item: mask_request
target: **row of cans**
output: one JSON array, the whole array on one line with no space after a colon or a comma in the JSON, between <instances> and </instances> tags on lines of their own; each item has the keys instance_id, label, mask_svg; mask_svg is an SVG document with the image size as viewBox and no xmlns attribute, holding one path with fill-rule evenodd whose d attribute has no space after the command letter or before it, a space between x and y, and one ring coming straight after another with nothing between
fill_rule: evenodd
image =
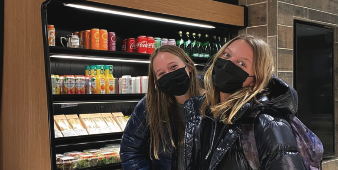
<instances>
[{"instance_id":1,"label":"row of cans","mask_svg":"<svg viewBox=\"0 0 338 170\"><path fill-rule=\"evenodd\" d=\"M123 40L122 47L122 51L128 52L139 53L150 54L156 49L163 45L176 45L176 43L175 39L170 39L157 37L153 38L153 37L140 36L136 39L134 38L130 38Z\"/></svg>"},{"instance_id":2,"label":"row of cans","mask_svg":"<svg viewBox=\"0 0 338 170\"><path fill-rule=\"evenodd\" d=\"M62 76L56 75L51 75L52 90L52 94L58 95L59 94L96 94L97 86L96 76L70 75L66 75ZM100 94L136 94L147 93L148 83L148 76L131 77L130 75L126 75L119 78L115 78L113 84L112 88L108 88L106 89L104 85L102 91Z\"/></svg>"},{"instance_id":3,"label":"row of cans","mask_svg":"<svg viewBox=\"0 0 338 170\"><path fill-rule=\"evenodd\" d=\"M119 94L143 94L147 93L148 85L148 77L146 76L131 77L130 75L126 75L119 78L118 83L119 81L119 86L118 91L119 89Z\"/></svg>"},{"instance_id":4,"label":"row of cans","mask_svg":"<svg viewBox=\"0 0 338 170\"><path fill-rule=\"evenodd\" d=\"M101 50L116 51L116 36L115 32L108 32L108 31L104 29L93 28L90 30L86 30L78 32L75 32L72 34L80 36L79 37L80 43L80 48L97 50Z\"/></svg>"}]
</instances>

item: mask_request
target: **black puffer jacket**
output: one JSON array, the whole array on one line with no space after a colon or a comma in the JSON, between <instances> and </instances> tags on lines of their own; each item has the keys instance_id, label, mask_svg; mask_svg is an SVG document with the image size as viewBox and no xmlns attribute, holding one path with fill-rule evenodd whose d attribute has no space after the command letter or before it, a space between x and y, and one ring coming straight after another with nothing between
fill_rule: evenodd
<instances>
[{"instance_id":1,"label":"black puffer jacket","mask_svg":"<svg viewBox=\"0 0 338 170\"><path fill-rule=\"evenodd\" d=\"M284 119L285 113L291 114L295 114L297 110L297 94L294 89L290 87L279 78L273 77L268 86L268 91L267 95L261 95L257 98L262 104L257 104L253 102L248 102L241 108L233 119L231 125L225 125L218 120L213 118L212 114L208 110L204 119L200 114L200 107L206 96L193 98L186 102L185 106L187 122L185 136L185 145L186 169L189 170L225 169L230 170L249 170L251 168L244 154L243 146L241 141L244 137L241 125L250 120L254 125L254 133L253 137L256 142L256 146L244 151L257 148L256 152L259 157L260 169L283 170L303 170L304 166L297 145L297 143L288 122ZM253 113L259 111L258 116L254 119L250 117ZM263 110L265 105L269 105L271 109Z\"/></svg>"},{"instance_id":2,"label":"black puffer jacket","mask_svg":"<svg viewBox=\"0 0 338 170\"><path fill-rule=\"evenodd\" d=\"M150 133L148 125L147 117L146 104L146 99L144 96L137 105L134 110L124 131L121 142L120 150L120 154L122 165L124 170L146 170L150 169L159 170L174 170L178 169L177 164L177 159L178 155L177 150L168 144L165 152L161 144L159 150L159 156L160 160L152 159L151 161L149 152L150 144ZM174 125L172 127L173 139L177 147L177 142L176 138L177 132ZM168 131L164 127L167 140L169 142L169 136Z\"/></svg>"}]
</instances>

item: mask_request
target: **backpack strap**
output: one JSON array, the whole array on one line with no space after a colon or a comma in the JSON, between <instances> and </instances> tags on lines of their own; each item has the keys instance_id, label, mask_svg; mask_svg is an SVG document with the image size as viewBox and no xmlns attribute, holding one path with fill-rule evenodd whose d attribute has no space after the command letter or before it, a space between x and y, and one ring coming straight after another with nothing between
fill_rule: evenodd
<instances>
[{"instance_id":1,"label":"backpack strap","mask_svg":"<svg viewBox=\"0 0 338 170\"><path fill-rule=\"evenodd\" d=\"M252 112L250 116L246 118L243 119L240 124L240 127L242 131L242 133L240 137L240 141L242 146L244 155L248 163L253 170L258 170L260 169L260 165L259 156L256 144L254 133L254 122L257 116L261 111L259 108L257 111Z\"/></svg>"}]
</instances>

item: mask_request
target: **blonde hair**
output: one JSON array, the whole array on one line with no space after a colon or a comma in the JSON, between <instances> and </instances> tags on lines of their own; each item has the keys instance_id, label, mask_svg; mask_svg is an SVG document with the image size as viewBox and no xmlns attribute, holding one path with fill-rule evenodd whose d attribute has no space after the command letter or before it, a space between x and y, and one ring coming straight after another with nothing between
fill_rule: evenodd
<instances>
[{"instance_id":1,"label":"blonde hair","mask_svg":"<svg viewBox=\"0 0 338 170\"><path fill-rule=\"evenodd\" d=\"M165 151L166 143L164 129L164 124L165 124L169 134L171 145L175 147L170 120L169 116L172 115L174 120L179 120L179 116L176 110L174 110L175 106L174 105L176 101L174 96L169 95L163 92L159 87L155 72L153 68L153 61L159 52L168 52L180 58L184 63L187 67L191 69L190 76L190 86L188 90L189 98L198 95L199 91L199 85L197 77L197 73L196 68L193 61L186 54L183 50L178 47L170 45L164 45L157 49L151 54L148 75L148 90L146 98L146 104L148 124L150 131L150 145L153 146L153 152L155 159L159 159L158 155L160 143L160 141ZM178 137L178 143L182 144L184 137L185 126L184 122L180 121L175 121ZM150 147L150 151L151 153L152 147Z\"/></svg>"},{"instance_id":2,"label":"blonde hair","mask_svg":"<svg viewBox=\"0 0 338 170\"><path fill-rule=\"evenodd\" d=\"M209 105L214 117L219 117L222 122L226 124L232 124L232 119L241 108L244 104L253 99L257 101L255 97L258 93L262 92L269 82L271 78L273 70L273 59L272 54L268 45L262 40L253 36L247 35L241 35L236 37L224 45L215 56L215 58L211 61L212 63L206 72L204 79L204 84L206 91L206 98L201 108L201 113L204 117L206 109ZM212 73L216 60L222 55L224 51L230 44L237 40L243 40L249 44L252 48L253 52L253 70L255 78L255 85L251 87L244 87L229 96L225 102L220 103L220 91L216 89L213 84Z\"/></svg>"}]
</instances>

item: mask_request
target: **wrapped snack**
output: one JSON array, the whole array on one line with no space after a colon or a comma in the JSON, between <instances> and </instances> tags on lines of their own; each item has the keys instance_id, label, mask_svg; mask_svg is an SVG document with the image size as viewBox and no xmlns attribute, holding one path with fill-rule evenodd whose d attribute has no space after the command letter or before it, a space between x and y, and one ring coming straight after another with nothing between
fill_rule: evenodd
<instances>
[{"instance_id":1,"label":"wrapped snack","mask_svg":"<svg viewBox=\"0 0 338 170\"><path fill-rule=\"evenodd\" d=\"M61 132L57 126L56 125L55 120L54 122L54 128L55 134L55 138L63 137L63 136Z\"/></svg>"},{"instance_id":2,"label":"wrapped snack","mask_svg":"<svg viewBox=\"0 0 338 170\"><path fill-rule=\"evenodd\" d=\"M79 161L76 167L76 168L81 169L91 167L97 166L98 162L98 156L93 154L82 154L84 155L80 155L78 159Z\"/></svg>"},{"instance_id":3,"label":"wrapped snack","mask_svg":"<svg viewBox=\"0 0 338 170\"><path fill-rule=\"evenodd\" d=\"M92 118L92 115L90 114L80 114L80 121L85 125L88 132L88 134L101 134L100 129Z\"/></svg>"},{"instance_id":4,"label":"wrapped snack","mask_svg":"<svg viewBox=\"0 0 338 170\"><path fill-rule=\"evenodd\" d=\"M66 115L66 117L69 123L74 131L77 135L88 135L88 133L80 121L80 120L76 114L72 115Z\"/></svg>"},{"instance_id":5,"label":"wrapped snack","mask_svg":"<svg viewBox=\"0 0 338 170\"><path fill-rule=\"evenodd\" d=\"M112 132L122 132L122 130L118 123L114 120L112 114L110 113L101 113L102 116L104 120L105 121Z\"/></svg>"},{"instance_id":6,"label":"wrapped snack","mask_svg":"<svg viewBox=\"0 0 338 170\"><path fill-rule=\"evenodd\" d=\"M73 136L77 136L73 129L72 129L65 116L63 115L58 115L54 116L54 119L56 123L56 125L58 128L62 133L64 137Z\"/></svg>"},{"instance_id":7,"label":"wrapped snack","mask_svg":"<svg viewBox=\"0 0 338 170\"><path fill-rule=\"evenodd\" d=\"M115 121L119 124L122 130L124 130L126 126L127 122L126 119L125 119L123 114L121 113L123 112L115 112L117 113L112 113L113 116Z\"/></svg>"},{"instance_id":8,"label":"wrapped snack","mask_svg":"<svg viewBox=\"0 0 338 170\"><path fill-rule=\"evenodd\" d=\"M92 118L100 129L100 132L103 133L110 133L112 132L104 120L100 113L96 113L98 114L92 114Z\"/></svg>"},{"instance_id":9,"label":"wrapped snack","mask_svg":"<svg viewBox=\"0 0 338 170\"><path fill-rule=\"evenodd\" d=\"M75 157L67 156L62 156L64 157L59 157L58 161L56 162L57 168L57 170L72 170L76 169L76 166L78 161Z\"/></svg>"}]
</instances>

